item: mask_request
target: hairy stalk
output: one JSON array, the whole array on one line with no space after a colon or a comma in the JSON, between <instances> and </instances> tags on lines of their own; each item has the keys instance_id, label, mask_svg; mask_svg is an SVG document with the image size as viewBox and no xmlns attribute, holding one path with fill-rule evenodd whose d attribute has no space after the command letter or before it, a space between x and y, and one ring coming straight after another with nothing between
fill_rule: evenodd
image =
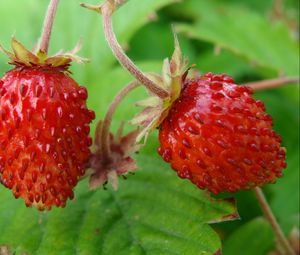
<instances>
[{"instance_id":1,"label":"hairy stalk","mask_svg":"<svg viewBox=\"0 0 300 255\"><path fill-rule=\"evenodd\" d=\"M256 91L261 90L267 89L274 88L294 83L299 83L299 77L284 77L280 78L272 79L260 81L247 83L243 85L250 87Z\"/></svg>"},{"instance_id":2,"label":"hairy stalk","mask_svg":"<svg viewBox=\"0 0 300 255\"><path fill-rule=\"evenodd\" d=\"M105 36L108 43L113 53L123 67L127 69L134 77L150 91L159 97L164 98L168 96L168 92L163 89L157 85L144 74L132 61L124 52L117 40L113 29L111 16L112 14L111 6L108 1L101 6L101 11L103 18L103 24Z\"/></svg>"},{"instance_id":3,"label":"hairy stalk","mask_svg":"<svg viewBox=\"0 0 300 255\"><path fill-rule=\"evenodd\" d=\"M112 117L118 106L126 95L140 85L139 81L136 80L131 82L127 85L119 92L110 105L105 117L103 123L101 130L101 148L102 156L104 160L110 160L111 151L110 150L110 128L112 120Z\"/></svg>"},{"instance_id":4,"label":"hairy stalk","mask_svg":"<svg viewBox=\"0 0 300 255\"><path fill-rule=\"evenodd\" d=\"M277 221L267 201L262 190L258 187L257 186L254 190L258 201L266 219L267 219L272 227L273 230L278 242L284 253L281 255L296 255L292 248L290 244L284 235L282 230Z\"/></svg>"},{"instance_id":5,"label":"hairy stalk","mask_svg":"<svg viewBox=\"0 0 300 255\"><path fill-rule=\"evenodd\" d=\"M45 53L48 54L49 42L53 25L54 19L56 13L59 0L51 0L48 7L44 22L43 28L40 45L40 50Z\"/></svg>"}]
</instances>

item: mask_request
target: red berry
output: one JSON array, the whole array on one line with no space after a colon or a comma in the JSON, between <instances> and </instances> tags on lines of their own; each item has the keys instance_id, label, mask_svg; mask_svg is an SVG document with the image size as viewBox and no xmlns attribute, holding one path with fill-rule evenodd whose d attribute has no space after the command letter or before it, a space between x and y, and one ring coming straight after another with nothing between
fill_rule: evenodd
<instances>
[{"instance_id":1,"label":"red berry","mask_svg":"<svg viewBox=\"0 0 300 255\"><path fill-rule=\"evenodd\" d=\"M286 167L285 158L285 149L280 146L281 139L272 129L272 118L265 111L263 103L252 98L252 92L249 88L236 85L228 75L214 75L210 73L195 80L186 80L179 98L174 102L168 115L161 124L159 133L160 147L158 151L165 161L169 162L180 177L189 179L201 189L206 189L216 194L223 191L234 192L240 190L275 182L276 178L282 176L282 169Z\"/></svg>"},{"instance_id":2,"label":"red berry","mask_svg":"<svg viewBox=\"0 0 300 255\"><path fill-rule=\"evenodd\" d=\"M41 67L17 67L5 75L0 81L0 181L14 193L15 197L23 197L27 206L33 205L42 210L49 209L54 205L64 207L68 197L73 198L73 189L79 179L84 173L83 169L90 155L90 142L88 126L94 117L94 113L86 108L87 92L83 87L79 87L77 83L69 77L68 73L61 68Z\"/></svg>"}]
</instances>

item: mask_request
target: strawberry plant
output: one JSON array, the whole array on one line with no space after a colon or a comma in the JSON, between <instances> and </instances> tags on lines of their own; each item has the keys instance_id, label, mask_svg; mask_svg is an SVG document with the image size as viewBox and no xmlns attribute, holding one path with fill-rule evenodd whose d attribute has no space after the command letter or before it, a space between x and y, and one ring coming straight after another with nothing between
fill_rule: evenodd
<instances>
[{"instance_id":1,"label":"strawberry plant","mask_svg":"<svg viewBox=\"0 0 300 255\"><path fill-rule=\"evenodd\" d=\"M29 50L13 37L10 52L8 42L12 32L30 22L29 31L17 30L16 36L28 45L33 45L43 18L36 11L46 8L45 3L28 0L29 16L16 15L14 21L9 14L12 9L15 14L22 13L20 3L0 1L0 14L2 26L0 69L2 76L0 83L0 182L0 254L242 254L299 254L299 143L298 88L299 76L297 19L296 4L292 2L268 1L262 3L255 0L241 3L233 0L227 2L187 0L177 4L175 0L145 1L108 0L101 3L81 3L82 7L95 11L100 15L86 11L76 3L51 0L45 18L41 38L34 50ZM77 42L80 36L83 40L81 54L90 60L76 56L80 44L72 51L64 53L60 50ZM55 24L50 46L59 52L53 56L48 52L53 23ZM6 54L11 68L6 65ZM172 40L171 23L174 23ZM161 61L167 54L171 57ZM116 65L116 59L123 67Z\"/></svg>"}]
</instances>

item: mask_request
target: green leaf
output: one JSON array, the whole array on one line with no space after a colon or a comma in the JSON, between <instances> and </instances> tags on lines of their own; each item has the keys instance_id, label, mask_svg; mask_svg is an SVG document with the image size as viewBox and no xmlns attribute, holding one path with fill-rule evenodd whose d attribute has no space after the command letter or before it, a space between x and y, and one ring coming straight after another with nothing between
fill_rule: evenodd
<instances>
[{"instance_id":1,"label":"green leaf","mask_svg":"<svg viewBox=\"0 0 300 255\"><path fill-rule=\"evenodd\" d=\"M86 181L80 183L76 190L75 200L68 203L66 209L54 209L49 212L39 213L35 210L26 208L23 201L13 199L10 191L2 188L0 192L1 201L0 208L0 245L7 245L20 254L27 252L32 255L37 254L49 255L54 254L97 254L101 255L122 254L150 254L188 254L192 255L205 254L214 254L221 246L218 235L207 223L233 219L237 216L234 204L230 201L219 201L209 197L208 193L199 190L188 182L181 181L160 158L152 156L137 156L138 164L144 168L120 183L119 191L106 190L88 191Z\"/></svg>"},{"instance_id":2,"label":"green leaf","mask_svg":"<svg viewBox=\"0 0 300 255\"><path fill-rule=\"evenodd\" d=\"M225 242L223 248L223 254L226 255L240 254L247 255L266 255L274 246L274 236L271 228L269 224L265 219L261 218L257 218L244 225L238 229L231 235L228 238Z\"/></svg>"},{"instance_id":3,"label":"green leaf","mask_svg":"<svg viewBox=\"0 0 300 255\"><path fill-rule=\"evenodd\" d=\"M212 3L219 6L221 6L222 9L224 5L224 0L212 0L207 3L203 1L193 0L185 0L184 3L180 3L176 5L173 5L168 8L169 12L173 14L174 15L184 17L188 19L198 19L199 17L199 9L204 7L202 6L206 4L211 5L211 2ZM266 0L262 1L258 0L249 0L245 1L233 0L228 0L226 3L227 6L232 6L230 5L239 6L255 10L264 14L270 10L274 4L274 0ZM210 13L206 14L210 16Z\"/></svg>"},{"instance_id":4,"label":"green leaf","mask_svg":"<svg viewBox=\"0 0 300 255\"><path fill-rule=\"evenodd\" d=\"M187 24L178 24L177 30L185 33L192 38L210 42L219 47L227 49L235 53L248 59L251 63L255 63L256 65L276 70L279 74L292 75L297 75L299 70L299 63L298 58L299 54L298 43L293 40L287 27L283 22L272 22L250 9L238 7L233 5L227 5L221 4L216 1L203 1L202 5L197 4L199 13L195 23L193 25Z\"/></svg>"}]
</instances>

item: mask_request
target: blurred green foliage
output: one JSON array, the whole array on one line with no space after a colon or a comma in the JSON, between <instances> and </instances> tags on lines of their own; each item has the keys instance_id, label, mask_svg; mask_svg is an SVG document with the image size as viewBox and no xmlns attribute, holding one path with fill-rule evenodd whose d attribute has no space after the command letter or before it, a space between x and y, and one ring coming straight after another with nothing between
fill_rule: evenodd
<instances>
[{"instance_id":1,"label":"blurred green foliage","mask_svg":"<svg viewBox=\"0 0 300 255\"><path fill-rule=\"evenodd\" d=\"M100 190L88 193L87 183L83 182L76 189L76 200L69 203L65 210L55 209L47 213L40 214L33 209L26 209L21 200L14 200L9 190L0 187L0 245L8 245L17 254L67 254L134 254L188 254L212 254L220 248L220 238L224 245L223 254L228 255L241 254L241 249L248 246L248 254L265 254L274 248L274 237L268 225L261 217L261 212L252 192L240 192L235 195L241 220L212 225L216 233L205 223L213 219L218 222L223 216L234 212L234 207L226 201L216 202L187 182L177 179L176 174L156 155L157 134L153 133L138 159L141 169L127 181L121 181L119 192ZM183 51L201 72L225 72L233 76L238 83L276 77L283 74L299 76L299 65L298 0L249 0L245 1L231 0L224 1L186 0L180 2L173 0L131 0L114 15L115 28L118 38L129 54L144 71L159 71L164 58L171 55L173 46L172 23L178 33ZM79 7L80 0L69 1L61 1L54 27L50 50L52 54L61 49L70 50L80 39L84 43L80 55L90 58L91 63L82 66L74 64L71 69L75 80L89 88L89 106L96 111L98 120L103 117L109 103L120 88L132 78L120 68L106 44L103 36L100 16ZM272 208L287 235L294 226L299 227L299 85L292 84L284 87L256 93L256 97L264 100L268 111L273 117L276 130L281 134L288 153L288 167L285 171L285 176L274 185L267 185L265 189ZM10 39L13 34L29 48L36 46L48 1L24 0L0 0L0 41L8 49ZM116 114L113 123L114 131L124 116L133 116L136 111L131 105L146 93L140 88L126 99ZM0 55L0 76L10 68L4 55ZM98 0L90 0L91 4Z\"/></svg>"}]
</instances>

